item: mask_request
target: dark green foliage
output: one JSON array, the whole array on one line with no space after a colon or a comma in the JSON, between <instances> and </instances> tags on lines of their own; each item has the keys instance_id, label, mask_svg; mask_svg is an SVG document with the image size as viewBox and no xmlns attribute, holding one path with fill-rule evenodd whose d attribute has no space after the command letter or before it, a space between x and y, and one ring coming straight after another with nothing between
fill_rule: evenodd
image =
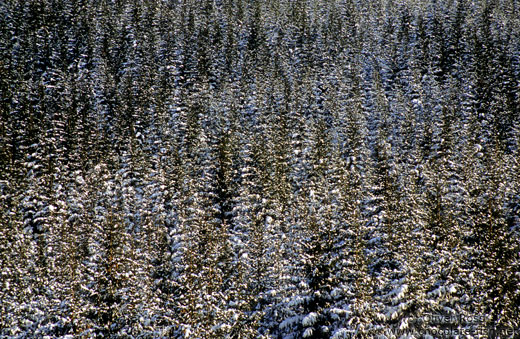
<instances>
[{"instance_id":1,"label":"dark green foliage","mask_svg":"<svg viewBox=\"0 0 520 339\"><path fill-rule=\"evenodd\" d=\"M519 327L520 291L520 24L518 0L447 1L258 0L92 1L48 0L0 1L0 337L158 338L347 338L399 337L397 330L417 330L411 321L433 313L448 316L483 317L481 325ZM431 330L440 330L442 324L429 324Z\"/></svg>"}]
</instances>

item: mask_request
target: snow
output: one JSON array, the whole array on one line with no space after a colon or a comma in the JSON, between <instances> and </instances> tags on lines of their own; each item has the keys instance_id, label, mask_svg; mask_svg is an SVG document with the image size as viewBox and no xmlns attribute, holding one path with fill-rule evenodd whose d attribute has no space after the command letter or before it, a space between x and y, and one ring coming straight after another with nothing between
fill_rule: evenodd
<instances>
[{"instance_id":1,"label":"snow","mask_svg":"<svg viewBox=\"0 0 520 339\"><path fill-rule=\"evenodd\" d=\"M283 329L291 327L295 324L299 322L300 322L301 316L296 315L288 318L281 322L279 326L280 329Z\"/></svg>"},{"instance_id":2,"label":"snow","mask_svg":"<svg viewBox=\"0 0 520 339\"><path fill-rule=\"evenodd\" d=\"M332 339L342 339L351 338L351 332L344 328L341 328L335 332L331 338Z\"/></svg>"},{"instance_id":3,"label":"snow","mask_svg":"<svg viewBox=\"0 0 520 339\"><path fill-rule=\"evenodd\" d=\"M302 323L302 324L304 327L313 326L316 322L318 316L317 313L313 312L311 312L303 318Z\"/></svg>"},{"instance_id":4,"label":"snow","mask_svg":"<svg viewBox=\"0 0 520 339\"><path fill-rule=\"evenodd\" d=\"M287 305L290 307L294 307L303 304L304 302L305 301L303 297L299 296L294 296L296 297L291 298L288 303Z\"/></svg>"},{"instance_id":5,"label":"snow","mask_svg":"<svg viewBox=\"0 0 520 339\"><path fill-rule=\"evenodd\" d=\"M84 178L81 176L77 176L76 179L76 183L78 183L80 185L84 185L86 184Z\"/></svg>"},{"instance_id":6,"label":"snow","mask_svg":"<svg viewBox=\"0 0 520 339\"><path fill-rule=\"evenodd\" d=\"M303 334L303 338L311 337L312 336L314 332L313 328L306 328Z\"/></svg>"},{"instance_id":7,"label":"snow","mask_svg":"<svg viewBox=\"0 0 520 339\"><path fill-rule=\"evenodd\" d=\"M22 0L2 2L0 32L2 87L0 134L0 266L1 278L0 337L87 337L259 338L348 337L366 332L391 337L391 330L412 328L411 320L433 312L454 315L488 312L504 324L516 326L520 316L512 298L519 293L520 275L517 271L520 236L518 116L513 113L518 95L518 46L505 38L520 36L520 28L507 0L499 6L460 6L461 1L438 0L427 6L417 1L387 2L383 11L378 1L313 1L237 2L245 8L228 8L231 2L215 1L200 9L196 1L116 2L91 2L88 11L75 1L61 1L58 16L49 5L34 9ZM493 274L500 274L501 284L496 284Z\"/></svg>"}]
</instances>

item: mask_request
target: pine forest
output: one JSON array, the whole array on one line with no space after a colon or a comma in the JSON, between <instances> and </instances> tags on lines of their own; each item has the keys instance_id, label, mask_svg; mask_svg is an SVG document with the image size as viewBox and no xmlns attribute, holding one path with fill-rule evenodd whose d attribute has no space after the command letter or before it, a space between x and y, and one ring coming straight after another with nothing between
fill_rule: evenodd
<instances>
[{"instance_id":1,"label":"pine forest","mask_svg":"<svg viewBox=\"0 0 520 339\"><path fill-rule=\"evenodd\" d=\"M520 0L5 0L0 2L0 338L280 338L520 338Z\"/></svg>"}]
</instances>

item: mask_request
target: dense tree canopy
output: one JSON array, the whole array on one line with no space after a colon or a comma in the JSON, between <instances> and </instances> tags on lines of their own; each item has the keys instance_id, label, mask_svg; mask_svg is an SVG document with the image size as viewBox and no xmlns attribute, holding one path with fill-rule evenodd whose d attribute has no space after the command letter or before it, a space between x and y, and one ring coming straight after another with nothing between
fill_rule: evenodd
<instances>
[{"instance_id":1,"label":"dense tree canopy","mask_svg":"<svg viewBox=\"0 0 520 339\"><path fill-rule=\"evenodd\" d=\"M0 2L0 337L273 338L398 338L429 314L482 318L478 326L520 329L520 4L517 0L358 1L354 0L175 0L135 1L8 0ZM447 324L428 322L427 330L433 333ZM476 324L458 323L455 327L468 328Z\"/></svg>"}]
</instances>

